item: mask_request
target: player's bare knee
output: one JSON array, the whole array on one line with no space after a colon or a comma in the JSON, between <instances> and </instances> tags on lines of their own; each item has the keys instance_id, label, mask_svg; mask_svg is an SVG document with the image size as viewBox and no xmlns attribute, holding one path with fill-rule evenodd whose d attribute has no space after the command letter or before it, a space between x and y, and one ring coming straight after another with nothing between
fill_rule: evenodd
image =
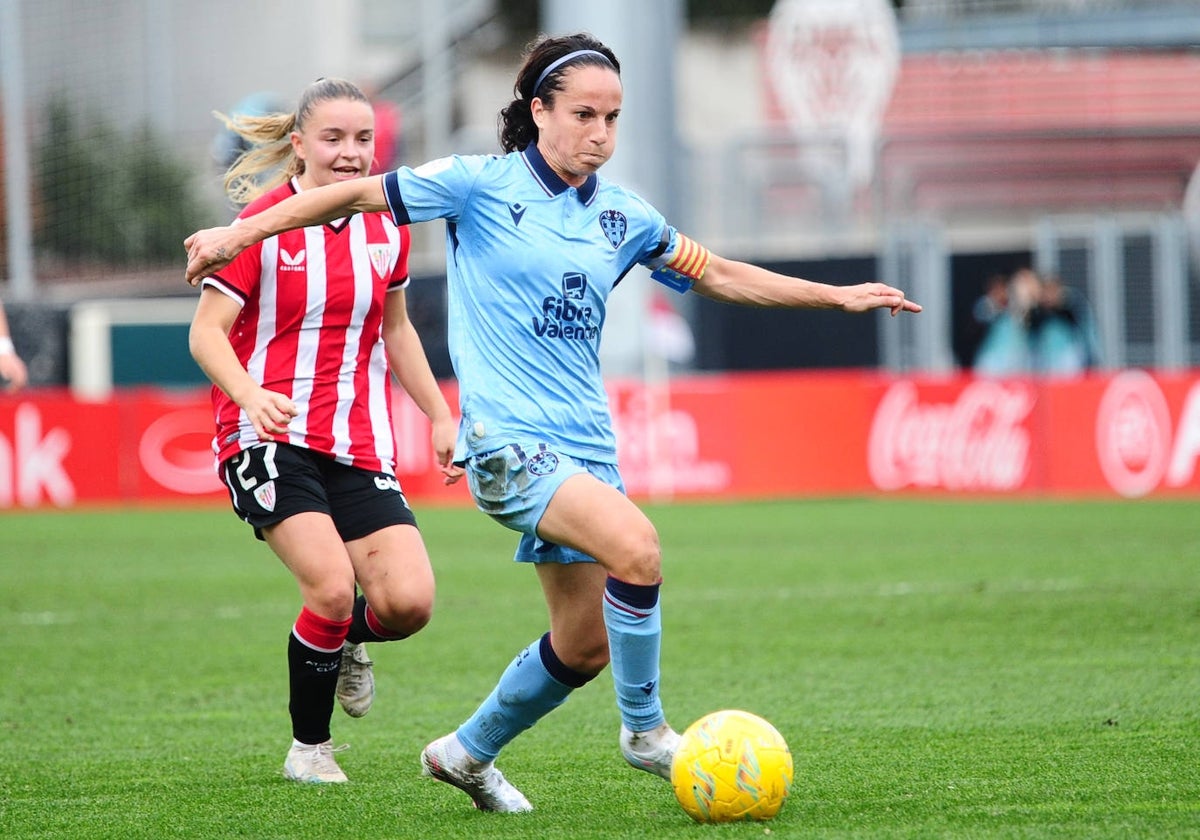
<instances>
[{"instance_id":1,"label":"player's bare knee","mask_svg":"<svg viewBox=\"0 0 1200 840\"><path fill-rule=\"evenodd\" d=\"M309 609L321 616L339 621L349 617L352 611L355 595L353 585L347 586L331 584L311 589L306 595L305 600Z\"/></svg>"},{"instance_id":2,"label":"player's bare knee","mask_svg":"<svg viewBox=\"0 0 1200 840\"><path fill-rule=\"evenodd\" d=\"M412 635L425 627L432 618L433 608L433 600L429 599L397 600L384 601L378 608L372 603L372 609L380 623L390 630L407 635Z\"/></svg>"},{"instance_id":3,"label":"player's bare knee","mask_svg":"<svg viewBox=\"0 0 1200 840\"><path fill-rule=\"evenodd\" d=\"M651 527L639 533L628 536L621 546L621 553L610 566L609 572L624 582L639 585L651 585L661 581L661 549L656 531Z\"/></svg>"},{"instance_id":4,"label":"player's bare knee","mask_svg":"<svg viewBox=\"0 0 1200 840\"><path fill-rule=\"evenodd\" d=\"M398 619L399 625L396 629L409 635L414 634L424 628L430 621L432 617L432 603L422 604L410 604L401 614Z\"/></svg>"}]
</instances>

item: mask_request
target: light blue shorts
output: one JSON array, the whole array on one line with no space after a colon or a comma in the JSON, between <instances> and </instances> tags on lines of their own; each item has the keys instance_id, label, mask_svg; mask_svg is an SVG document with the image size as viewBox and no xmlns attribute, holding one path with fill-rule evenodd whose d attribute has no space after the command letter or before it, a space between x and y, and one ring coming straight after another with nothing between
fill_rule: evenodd
<instances>
[{"instance_id":1,"label":"light blue shorts","mask_svg":"<svg viewBox=\"0 0 1200 840\"><path fill-rule=\"evenodd\" d=\"M477 507L502 525L523 534L513 559L521 562L550 563L596 562L591 556L568 547L544 541L536 535L536 527L555 493L565 480L577 474L587 473L625 493L625 488L616 465L574 458L551 449L547 444L511 444L500 449L470 457L466 460L466 474L469 487Z\"/></svg>"}]
</instances>

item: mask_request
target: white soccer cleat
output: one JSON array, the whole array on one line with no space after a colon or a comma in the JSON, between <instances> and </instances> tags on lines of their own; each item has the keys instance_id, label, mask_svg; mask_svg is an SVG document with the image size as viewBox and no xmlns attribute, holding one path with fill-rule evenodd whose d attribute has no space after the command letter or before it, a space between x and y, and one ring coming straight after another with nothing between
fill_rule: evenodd
<instances>
[{"instance_id":1,"label":"white soccer cleat","mask_svg":"<svg viewBox=\"0 0 1200 840\"><path fill-rule=\"evenodd\" d=\"M348 779L335 760L333 754L346 749L348 745L333 747L331 740L315 745L293 744L287 755L283 770L285 778L299 782L319 784L334 783L346 783Z\"/></svg>"},{"instance_id":2,"label":"white soccer cleat","mask_svg":"<svg viewBox=\"0 0 1200 840\"><path fill-rule=\"evenodd\" d=\"M633 767L662 777L670 780L672 760L680 742L680 735L664 722L657 728L641 732L633 732L622 724L619 741L622 754L626 761Z\"/></svg>"},{"instance_id":3,"label":"white soccer cleat","mask_svg":"<svg viewBox=\"0 0 1200 840\"><path fill-rule=\"evenodd\" d=\"M451 733L430 743L421 753L423 775L445 782L467 793L479 810L510 813L528 812L533 810L532 806L521 792L508 782L491 761L481 762L474 759L467 753L455 734Z\"/></svg>"},{"instance_id":4,"label":"white soccer cleat","mask_svg":"<svg viewBox=\"0 0 1200 840\"><path fill-rule=\"evenodd\" d=\"M373 671L373 662L367 654L365 643L357 644L347 642L343 644L336 691L337 698L344 711L350 716L357 718L364 716L370 709L374 698L375 686Z\"/></svg>"}]
</instances>

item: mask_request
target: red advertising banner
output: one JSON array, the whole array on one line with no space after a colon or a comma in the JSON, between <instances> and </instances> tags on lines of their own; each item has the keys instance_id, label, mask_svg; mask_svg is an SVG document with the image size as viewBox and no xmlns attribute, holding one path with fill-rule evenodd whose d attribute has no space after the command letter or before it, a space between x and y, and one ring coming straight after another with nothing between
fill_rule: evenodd
<instances>
[{"instance_id":1,"label":"red advertising banner","mask_svg":"<svg viewBox=\"0 0 1200 840\"><path fill-rule=\"evenodd\" d=\"M800 372L685 377L653 388L639 382L611 382L609 392L619 441L622 472L632 497L667 499L913 492L1125 496L1200 494L1200 372L1162 373L1129 370L1070 381L897 377L871 372ZM0 398L0 508L72 507L95 503L222 502L227 496L215 473L211 448L212 420L207 392L140 389L120 392L107 402L79 402L64 390L33 390ZM421 503L470 504L464 484L445 488L433 461L428 420L400 393L395 401L395 432L401 459L396 472L408 496ZM456 388L446 383L447 399L456 404Z\"/></svg>"}]
</instances>

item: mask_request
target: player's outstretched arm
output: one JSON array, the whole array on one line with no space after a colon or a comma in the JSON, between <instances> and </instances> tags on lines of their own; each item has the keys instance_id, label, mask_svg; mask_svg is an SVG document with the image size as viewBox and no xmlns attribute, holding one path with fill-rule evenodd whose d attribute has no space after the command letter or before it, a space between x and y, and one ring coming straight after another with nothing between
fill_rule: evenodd
<instances>
[{"instance_id":1,"label":"player's outstretched arm","mask_svg":"<svg viewBox=\"0 0 1200 840\"><path fill-rule=\"evenodd\" d=\"M850 286L838 286L810 281L776 273L748 263L727 259L712 253L711 259L702 277L692 287L697 293L718 301L751 306L784 308L839 309L848 312L863 312L886 307L894 315L904 312L921 312L922 306L906 299L903 291L881 283L866 283Z\"/></svg>"},{"instance_id":2,"label":"player's outstretched arm","mask_svg":"<svg viewBox=\"0 0 1200 840\"><path fill-rule=\"evenodd\" d=\"M192 234L183 242L188 254L186 281L193 286L223 268L239 253L250 245L287 230L321 224L356 213L388 210L380 176L335 183L301 192L254 215L243 218L233 225L202 230Z\"/></svg>"}]
</instances>

